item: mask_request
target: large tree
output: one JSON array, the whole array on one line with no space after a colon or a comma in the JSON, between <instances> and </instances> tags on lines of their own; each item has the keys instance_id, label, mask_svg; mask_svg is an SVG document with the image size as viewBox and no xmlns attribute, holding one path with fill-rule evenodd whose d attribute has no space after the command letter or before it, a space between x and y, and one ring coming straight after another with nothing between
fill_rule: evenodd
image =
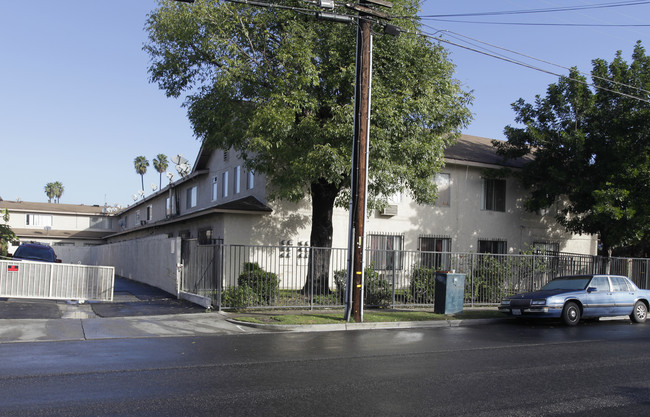
<instances>
[{"instance_id":1,"label":"large tree","mask_svg":"<svg viewBox=\"0 0 650 417\"><path fill-rule=\"evenodd\" d=\"M190 5L161 0L159 8L150 14L147 25L149 41L144 48L151 57L150 78L172 97L186 96L185 105L196 136L209 147L235 150L244 160L248 168L266 175L270 199L298 201L310 196L312 204L311 246L329 248L332 244L332 213L336 203L347 208L349 195L353 123L356 25L315 20L314 15L283 9L270 9L215 0L203 0ZM444 149L471 117L467 107L471 98L453 78L454 69L444 49L418 34L419 22L416 16L420 0L396 0L390 14L403 17L391 22L407 31L396 37L381 34L377 25L373 53L372 104L370 139L369 201L373 204L398 191L409 190L418 203L432 203L437 193L432 177L442 166ZM305 9L307 2L292 0L281 4ZM322 272L316 278L324 278L328 262L322 260ZM325 284L316 291L327 291Z\"/></svg>"},{"instance_id":2,"label":"large tree","mask_svg":"<svg viewBox=\"0 0 650 417\"><path fill-rule=\"evenodd\" d=\"M544 98L537 96L534 104L526 103L521 99L512 105L517 114L516 121L525 127L505 127L508 142L494 143L505 157L517 157L532 153L534 160L525 167L522 173L523 183L531 192L525 206L532 211L558 205L556 220L571 232L598 234L603 251L608 254L615 248L642 240L650 227L650 60L640 42L634 48L631 64L626 62L619 51L611 63L598 59L594 60L591 75L593 87L586 85L587 80L574 68L568 77L561 77L557 84L550 85Z\"/></svg>"}]
</instances>

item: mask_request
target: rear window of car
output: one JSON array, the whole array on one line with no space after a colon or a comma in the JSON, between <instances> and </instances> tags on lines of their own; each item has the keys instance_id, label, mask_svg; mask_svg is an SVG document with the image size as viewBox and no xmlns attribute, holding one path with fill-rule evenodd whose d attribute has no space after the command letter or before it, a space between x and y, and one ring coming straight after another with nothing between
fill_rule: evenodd
<instances>
[{"instance_id":1,"label":"rear window of car","mask_svg":"<svg viewBox=\"0 0 650 417\"><path fill-rule=\"evenodd\" d=\"M33 246L19 246L14 255L14 257L24 259L28 259L41 260L53 262L55 261L55 257L53 249L47 247Z\"/></svg>"}]
</instances>

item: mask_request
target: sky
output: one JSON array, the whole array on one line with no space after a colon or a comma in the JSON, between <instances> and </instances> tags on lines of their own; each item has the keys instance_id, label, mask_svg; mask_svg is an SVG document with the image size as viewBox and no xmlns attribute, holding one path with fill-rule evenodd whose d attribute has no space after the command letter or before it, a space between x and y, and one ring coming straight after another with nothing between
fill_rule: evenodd
<instances>
[{"instance_id":1,"label":"sky","mask_svg":"<svg viewBox=\"0 0 650 417\"><path fill-rule=\"evenodd\" d=\"M159 175L153 167L153 159L159 152L171 157L180 153L193 164L200 148L182 105L183 99L168 98L148 77L149 56L141 49L146 41L146 15L157 7L157 0L32 0L28 3L0 0L0 149L2 172L0 176L0 198L10 201L48 202L43 188L49 182L60 181L65 189L60 203L128 206L141 188L140 176L135 172L133 160L142 154L152 163L144 177L146 194L152 193L151 184L159 185ZM611 61L619 49L628 61L636 41L641 39L648 48L650 26L602 26L603 25L644 25L650 21L650 4L546 13L464 17L426 17L436 15L543 9L622 2L602 0L458 0L452 1L424 0L421 14L425 32L443 40L456 69L455 79L474 94L473 121L462 133L504 140L503 127L515 124L511 103L520 98L530 102L538 94L544 95L547 87L569 71L563 67L575 67L589 74L592 59L601 58ZM496 52L548 72L542 72L491 57ZM548 62L544 63L499 49L495 46ZM485 52L481 53L447 43L451 42ZM561 26L557 24L587 24L600 26ZM171 162L169 172L176 172Z\"/></svg>"}]
</instances>

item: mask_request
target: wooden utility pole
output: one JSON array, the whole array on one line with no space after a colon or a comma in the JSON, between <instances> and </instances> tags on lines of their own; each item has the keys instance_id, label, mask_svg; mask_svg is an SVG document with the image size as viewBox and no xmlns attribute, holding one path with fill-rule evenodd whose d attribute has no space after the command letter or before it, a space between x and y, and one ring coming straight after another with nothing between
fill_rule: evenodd
<instances>
[{"instance_id":1,"label":"wooden utility pole","mask_svg":"<svg viewBox=\"0 0 650 417\"><path fill-rule=\"evenodd\" d=\"M348 267L346 308L345 317L349 321L351 314L355 322L363 322L363 297L365 241L365 223L367 207L368 163L371 99L372 59L372 37L370 16L386 19L390 17L383 13L362 5L347 5L359 13L358 20L356 64L355 99L355 105L351 185L350 220ZM366 0L362 3L371 3L387 7L393 7L390 2L383 0Z\"/></svg>"},{"instance_id":2,"label":"wooden utility pole","mask_svg":"<svg viewBox=\"0 0 650 417\"><path fill-rule=\"evenodd\" d=\"M370 112L372 57L372 38L370 21L360 16L357 34L357 47L355 115L355 127L353 141L353 151L352 182L351 225L352 231L350 239L351 266L348 270L352 280L352 314L355 322L361 322L363 318L363 296L362 292L364 276L365 223L367 204L367 182Z\"/></svg>"}]
</instances>

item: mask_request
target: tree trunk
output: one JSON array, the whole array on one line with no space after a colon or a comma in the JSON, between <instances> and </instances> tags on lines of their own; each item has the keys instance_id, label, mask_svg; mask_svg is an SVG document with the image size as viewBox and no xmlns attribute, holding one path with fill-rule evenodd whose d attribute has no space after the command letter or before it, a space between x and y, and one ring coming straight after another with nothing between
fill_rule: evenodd
<instances>
[{"instance_id":1,"label":"tree trunk","mask_svg":"<svg viewBox=\"0 0 650 417\"><path fill-rule=\"evenodd\" d=\"M339 192L339 187L324 180L320 179L319 181L311 184L312 210L312 227L310 239L311 253L309 259L308 272L305 285L303 291L307 294L311 294L312 288L314 295L329 294L330 290L329 285L329 267L331 255L333 229L332 218L335 200Z\"/></svg>"}]
</instances>

